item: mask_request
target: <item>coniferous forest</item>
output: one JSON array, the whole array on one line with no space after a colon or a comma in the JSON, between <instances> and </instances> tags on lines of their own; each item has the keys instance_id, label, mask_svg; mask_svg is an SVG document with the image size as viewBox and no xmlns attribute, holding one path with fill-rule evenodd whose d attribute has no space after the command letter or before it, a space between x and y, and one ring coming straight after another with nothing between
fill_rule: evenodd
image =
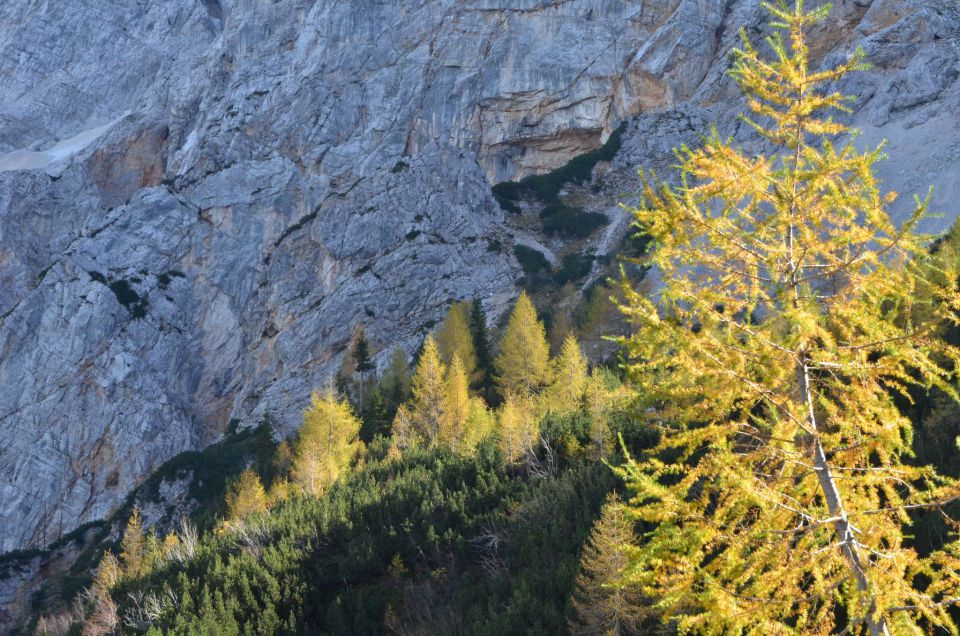
<instances>
[{"instance_id":1,"label":"coniferous forest","mask_svg":"<svg viewBox=\"0 0 960 636\"><path fill-rule=\"evenodd\" d=\"M454 302L412 357L402 349L376 348L358 326L339 374L312 394L296 434L280 440L267 415L258 429L235 433L207 455L243 445L218 476L207 506L166 534L145 527L137 507L125 510L126 530L90 555L92 577L41 597L33 633L262 634L957 634L960 623L960 493L958 364L960 360L960 231L933 238L916 232L931 199L917 198L909 218L896 224L887 211L898 195L884 190L874 173L882 148L859 149L843 118L849 100L837 89L844 77L867 68L862 51L827 69L812 66L806 33L830 11L796 4L769 6L775 35L755 43L745 34L728 70L745 95L744 122L762 138L762 151L745 151L719 130L704 130L700 145L677 149L678 176L640 174L634 231L643 247L606 283L594 286L574 320L557 320L534 286L521 294L500 324L489 324L481 300ZM629 329L608 339L613 355L587 355L583 342L595 332L598 302L617 307ZM639 291L637 271L657 270L658 288Z\"/></svg>"}]
</instances>

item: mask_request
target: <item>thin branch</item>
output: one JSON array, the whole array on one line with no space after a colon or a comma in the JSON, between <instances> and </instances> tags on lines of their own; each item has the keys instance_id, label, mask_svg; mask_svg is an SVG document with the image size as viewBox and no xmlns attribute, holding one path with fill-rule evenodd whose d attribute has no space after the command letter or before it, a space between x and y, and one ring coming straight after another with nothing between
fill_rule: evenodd
<instances>
[{"instance_id":1,"label":"thin branch","mask_svg":"<svg viewBox=\"0 0 960 636\"><path fill-rule=\"evenodd\" d=\"M864 511L856 511L848 513L850 515L869 515L882 514L886 512L925 509L940 508L953 502L960 500L960 495L943 500L934 502L915 504L911 504L899 506L892 506L883 508Z\"/></svg>"},{"instance_id":2,"label":"thin branch","mask_svg":"<svg viewBox=\"0 0 960 636\"><path fill-rule=\"evenodd\" d=\"M950 605L954 605L960 603L960 598L951 598L943 601L935 602L925 606L918 605L898 606L892 607L885 610L888 612L913 611L923 609L927 609L935 607L940 607Z\"/></svg>"}]
</instances>

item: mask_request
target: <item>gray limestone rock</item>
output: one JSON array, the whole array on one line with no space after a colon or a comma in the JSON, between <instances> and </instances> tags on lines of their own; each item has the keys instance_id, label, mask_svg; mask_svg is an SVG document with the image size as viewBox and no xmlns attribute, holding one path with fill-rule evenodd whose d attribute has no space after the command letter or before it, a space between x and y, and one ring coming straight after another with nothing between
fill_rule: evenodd
<instances>
[{"instance_id":1,"label":"gray limestone rock","mask_svg":"<svg viewBox=\"0 0 960 636\"><path fill-rule=\"evenodd\" d=\"M626 185L637 163L668 169L673 146L693 141L706 123L753 143L734 117L740 99L724 72L740 26L759 36L766 18L755 0L276 0L222 0L108 3L97 0L8 0L0 4L0 395L0 551L48 543L79 524L108 515L143 477L176 453L213 442L233 421L250 426L269 410L283 432L294 430L310 390L331 376L356 326L362 325L383 359L394 344L411 350L452 299L480 297L494 317L511 302L520 270L508 251L489 248L512 241L489 185L553 168L602 143L621 120L635 119L603 180ZM956 184L959 15L949 0L846 0L815 39L818 59L835 61L862 44L876 68L841 87L860 97L852 120L865 128L864 142L890 137L890 155L908 158L884 166L886 183L908 192L938 184L948 223ZM606 250L616 238L612 229L597 239Z\"/></svg>"}]
</instances>

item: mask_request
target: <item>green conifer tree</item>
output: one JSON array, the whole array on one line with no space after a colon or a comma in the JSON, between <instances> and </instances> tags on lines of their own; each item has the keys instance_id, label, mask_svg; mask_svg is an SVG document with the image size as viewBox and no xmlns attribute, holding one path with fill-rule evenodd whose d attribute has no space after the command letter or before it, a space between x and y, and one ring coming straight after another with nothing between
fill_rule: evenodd
<instances>
[{"instance_id":1,"label":"green conifer tree","mask_svg":"<svg viewBox=\"0 0 960 636\"><path fill-rule=\"evenodd\" d=\"M354 368L359 377L359 398L358 411L363 412L365 408L364 394L366 382L368 374L376 368L370 356L369 344L364 332L361 328L357 336L352 353L354 364Z\"/></svg>"},{"instance_id":2,"label":"green conifer tree","mask_svg":"<svg viewBox=\"0 0 960 636\"><path fill-rule=\"evenodd\" d=\"M493 374L493 361L489 337L486 315L480 300L476 299L471 303L470 318L470 328L476 357L479 376L474 385L485 390L489 388L490 380Z\"/></svg>"},{"instance_id":3,"label":"green conifer tree","mask_svg":"<svg viewBox=\"0 0 960 636\"><path fill-rule=\"evenodd\" d=\"M391 412L383 391L383 386L377 383L369 393L367 407L362 416L364 426L361 432L361 439L368 442L378 435L389 435L390 424L395 411Z\"/></svg>"}]
</instances>

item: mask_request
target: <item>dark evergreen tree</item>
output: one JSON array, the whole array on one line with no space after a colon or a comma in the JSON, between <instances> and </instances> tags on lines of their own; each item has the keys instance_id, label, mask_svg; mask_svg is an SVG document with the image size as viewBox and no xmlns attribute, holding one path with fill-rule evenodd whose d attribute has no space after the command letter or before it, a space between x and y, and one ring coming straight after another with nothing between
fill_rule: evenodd
<instances>
[{"instance_id":1,"label":"dark evergreen tree","mask_svg":"<svg viewBox=\"0 0 960 636\"><path fill-rule=\"evenodd\" d=\"M390 405L384 395L382 384L377 384L372 388L364 410L361 414L362 424L360 435L362 441L369 443L378 435L388 436L393 415L396 410L396 406L391 410Z\"/></svg>"},{"instance_id":2,"label":"dark evergreen tree","mask_svg":"<svg viewBox=\"0 0 960 636\"><path fill-rule=\"evenodd\" d=\"M493 362L485 312L479 299L475 299L471 304L470 321L470 329L476 355L477 367L479 378L475 383L475 387L483 394L489 396L492 387L491 380L492 376Z\"/></svg>"},{"instance_id":3,"label":"dark evergreen tree","mask_svg":"<svg viewBox=\"0 0 960 636\"><path fill-rule=\"evenodd\" d=\"M358 336L354 347L353 354L356 365L356 371L362 375L370 371L374 370L375 366L370 357L369 344L362 330Z\"/></svg>"},{"instance_id":4,"label":"dark evergreen tree","mask_svg":"<svg viewBox=\"0 0 960 636\"><path fill-rule=\"evenodd\" d=\"M358 411L363 412L365 407L364 398L364 390L367 374L376 368L371 359L368 342L362 329L358 335L352 353L354 359L356 372L359 377L359 400Z\"/></svg>"},{"instance_id":5,"label":"dark evergreen tree","mask_svg":"<svg viewBox=\"0 0 960 636\"><path fill-rule=\"evenodd\" d=\"M388 423L392 421L398 407L410 397L411 375L406 353L398 347L393 350L388 366L379 380L378 387L384 402L385 410L385 419Z\"/></svg>"},{"instance_id":6,"label":"dark evergreen tree","mask_svg":"<svg viewBox=\"0 0 960 636\"><path fill-rule=\"evenodd\" d=\"M336 373L334 379L334 386L338 394L339 394L345 397L350 397L350 380L341 368Z\"/></svg>"}]
</instances>

